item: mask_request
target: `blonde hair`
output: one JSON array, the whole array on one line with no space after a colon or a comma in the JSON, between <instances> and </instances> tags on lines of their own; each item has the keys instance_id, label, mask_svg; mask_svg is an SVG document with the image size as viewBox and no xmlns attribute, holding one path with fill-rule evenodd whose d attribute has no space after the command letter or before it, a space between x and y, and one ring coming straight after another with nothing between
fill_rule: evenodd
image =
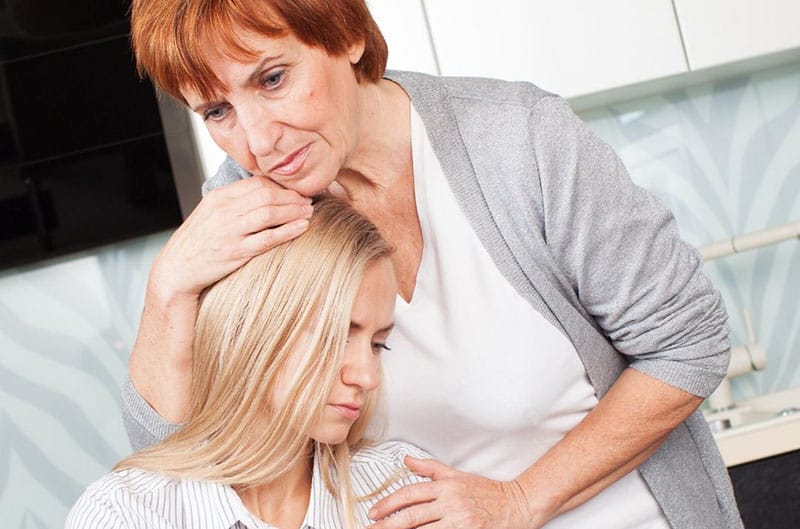
<instances>
[{"instance_id":1,"label":"blonde hair","mask_svg":"<svg viewBox=\"0 0 800 529\"><path fill-rule=\"evenodd\" d=\"M141 468L175 477L217 482L244 488L272 482L307 456L308 433L321 417L327 399L337 379L349 331L352 306L366 268L390 254L390 248L371 222L337 199L325 198L318 200L306 234L264 253L208 289L202 298L195 331L191 412L187 422L179 431L154 446L122 460L114 469ZM364 433L376 400L372 391L345 441L333 446L316 443L320 457L319 465L326 485L341 501L346 524L355 528L354 500L349 481L350 453L365 444ZM269 405L274 387L281 376L289 376L287 404L274 409ZM286 373L287 359L298 352L302 358L296 373Z\"/></svg>"}]
</instances>

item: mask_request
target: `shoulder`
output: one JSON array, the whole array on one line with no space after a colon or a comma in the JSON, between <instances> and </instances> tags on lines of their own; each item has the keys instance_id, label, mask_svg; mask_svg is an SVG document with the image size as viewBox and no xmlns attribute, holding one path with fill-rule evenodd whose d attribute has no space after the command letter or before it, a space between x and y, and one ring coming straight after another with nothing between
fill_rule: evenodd
<instances>
[{"instance_id":1,"label":"shoulder","mask_svg":"<svg viewBox=\"0 0 800 529\"><path fill-rule=\"evenodd\" d=\"M546 154L552 151L551 146L569 140L570 135L584 128L566 100L529 82L515 82L485 78L443 77L407 72L388 72L387 78L396 82L406 90L415 108L424 122L438 154L459 150L452 145L460 140L477 166L487 165L494 170L499 163L506 167L510 156L517 162L535 165L536 152L543 148ZM510 174L529 174L515 166Z\"/></svg>"},{"instance_id":2,"label":"shoulder","mask_svg":"<svg viewBox=\"0 0 800 529\"><path fill-rule=\"evenodd\" d=\"M151 504L150 500L163 494L165 490L178 488L180 482L148 471L136 469L128 469L105 475L90 485L79 498L70 511L66 524L66 529L121 528L133 527L127 522L132 520L130 513L144 509Z\"/></svg>"},{"instance_id":3,"label":"shoulder","mask_svg":"<svg viewBox=\"0 0 800 529\"><path fill-rule=\"evenodd\" d=\"M383 441L385 442L376 443L360 449L353 454L351 464L357 466L361 464L376 463L397 468L404 467L403 459L407 456L423 459L433 458L429 453L413 444L402 441Z\"/></svg>"},{"instance_id":4,"label":"shoulder","mask_svg":"<svg viewBox=\"0 0 800 529\"><path fill-rule=\"evenodd\" d=\"M226 157L224 161L220 166L215 174L203 183L202 188L202 194L204 195L218 188L242 179L248 178L252 175L240 166L230 157Z\"/></svg>"},{"instance_id":5,"label":"shoulder","mask_svg":"<svg viewBox=\"0 0 800 529\"><path fill-rule=\"evenodd\" d=\"M366 520L366 512L374 503L405 486L427 481L430 481L413 473L404 465L404 457L409 456L423 458L431 458L430 454L411 444L399 441L388 441L374 444L360 449L351 456L350 477L354 495L361 498L358 504L363 511Z\"/></svg>"},{"instance_id":6,"label":"shoulder","mask_svg":"<svg viewBox=\"0 0 800 529\"><path fill-rule=\"evenodd\" d=\"M509 81L491 78L469 77L449 77L402 71L388 71L386 77L403 87L415 103L425 100L438 98L448 100L452 104L475 107L486 106L514 106L529 110L541 103L555 103L558 107L564 100L559 96L545 90L530 82L518 81Z\"/></svg>"},{"instance_id":7,"label":"shoulder","mask_svg":"<svg viewBox=\"0 0 800 529\"><path fill-rule=\"evenodd\" d=\"M401 486L427 480L410 472L405 465L404 460L406 456L424 459L433 458L430 454L415 445L400 441L387 441L368 446L360 449L351 456L351 476L355 484L361 484L356 488L363 488L361 494L369 494L377 490L383 490L387 492L395 490Z\"/></svg>"}]
</instances>

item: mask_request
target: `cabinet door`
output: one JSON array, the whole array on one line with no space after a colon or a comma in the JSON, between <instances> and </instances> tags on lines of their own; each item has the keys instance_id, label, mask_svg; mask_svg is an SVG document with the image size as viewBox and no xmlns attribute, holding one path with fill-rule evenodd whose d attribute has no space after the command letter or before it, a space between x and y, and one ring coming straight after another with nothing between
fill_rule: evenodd
<instances>
[{"instance_id":1,"label":"cabinet door","mask_svg":"<svg viewBox=\"0 0 800 529\"><path fill-rule=\"evenodd\" d=\"M800 0L675 0L676 9L683 34L690 66L694 70L800 47Z\"/></svg>"},{"instance_id":2,"label":"cabinet door","mask_svg":"<svg viewBox=\"0 0 800 529\"><path fill-rule=\"evenodd\" d=\"M481 0L424 0L429 18L435 51L443 74L497 77L512 80L527 80L567 97L586 94L685 72L687 67L671 0L496 0L492 2Z\"/></svg>"},{"instance_id":3,"label":"cabinet door","mask_svg":"<svg viewBox=\"0 0 800 529\"><path fill-rule=\"evenodd\" d=\"M385 38L389 49L388 68L400 70L408 70L433 74L437 73L433 51L421 0L369 0L368 5L372 14Z\"/></svg>"}]
</instances>

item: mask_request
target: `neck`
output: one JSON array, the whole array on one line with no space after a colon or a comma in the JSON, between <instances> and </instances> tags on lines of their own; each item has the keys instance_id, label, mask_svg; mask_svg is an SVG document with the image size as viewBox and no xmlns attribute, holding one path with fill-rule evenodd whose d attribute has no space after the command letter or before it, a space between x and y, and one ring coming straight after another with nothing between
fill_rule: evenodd
<instances>
[{"instance_id":1,"label":"neck","mask_svg":"<svg viewBox=\"0 0 800 529\"><path fill-rule=\"evenodd\" d=\"M256 516L261 520L276 527L300 527L304 518L309 505L313 467L313 451L309 451L309 456L301 460L279 478L267 484L250 487L236 491L248 511Z\"/></svg>"},{"instance_id":2,"label":"neck","mask_svg":"<svg viewBox=\"0 0 800 529\"><path fill-rule=\"evenodd\" d=\"M369 199L376 194L383 194L388 190L396 187L400 181L412 175L410 128L409 124L410 100L402 88L394 82L384 79L376 83L364 83L361 91L358 141L356 147L345 162L336 182L338 188L336 192L346 195L351 202L357 202Z\"/></svg>"}]
</instances>

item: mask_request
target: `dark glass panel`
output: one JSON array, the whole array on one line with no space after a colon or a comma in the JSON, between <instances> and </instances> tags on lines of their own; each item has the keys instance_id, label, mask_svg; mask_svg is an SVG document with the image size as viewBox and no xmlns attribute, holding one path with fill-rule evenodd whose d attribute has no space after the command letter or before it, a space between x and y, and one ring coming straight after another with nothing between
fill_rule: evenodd
<instances>
[{"instance_id":1,"label":"dark glass panel","mask_svg":"<svg viewBox=\"0 0 800 529\"><path fill-rule=\"evenodd\" d=\"M28 163L138 137L160 133L161 125L155 94L151 85L138 79L131 57L127 37L123 36L97 43L30 58L5 64L6 107L16 131L16 153L19 160Z\"/></svg>"},{"instance_id":2,"label":"dark glass panel","mask_svg":"<svg viewBox=\"0 0 800 529\"><path fill-rule=\"evenodd\" d=\"M23 180L16 169L0 170L0 266L17 262L23 262L39 255L42 251L43 243L39 240L44 233L38 226L39 219L34 208L34 204Z\"/></svg>"},{"instance_id":3,"label":"dark glass panel","mask_svg":"<svg viewBox=\"0 0 800 529\"><path fill-rule=\"evenodd\" d=\"M164 140L159 136L12 170L0 171L0 221L9 216L16 228L0 233L0 266L5 267L175 227L182 221Z\"/></svg>"},{"instance_id":4,"label":"dark glass panel","mask_svg":"<svg viewBox=\"0 0 800 529\"><path fill-rule=\"evenodd\" d=\"M130 0L1 0L0 17L0 61L12 60L31 55L44 53L109 37L128 33L128 23L127 16Z\"/></svg>"}]
</instances>

